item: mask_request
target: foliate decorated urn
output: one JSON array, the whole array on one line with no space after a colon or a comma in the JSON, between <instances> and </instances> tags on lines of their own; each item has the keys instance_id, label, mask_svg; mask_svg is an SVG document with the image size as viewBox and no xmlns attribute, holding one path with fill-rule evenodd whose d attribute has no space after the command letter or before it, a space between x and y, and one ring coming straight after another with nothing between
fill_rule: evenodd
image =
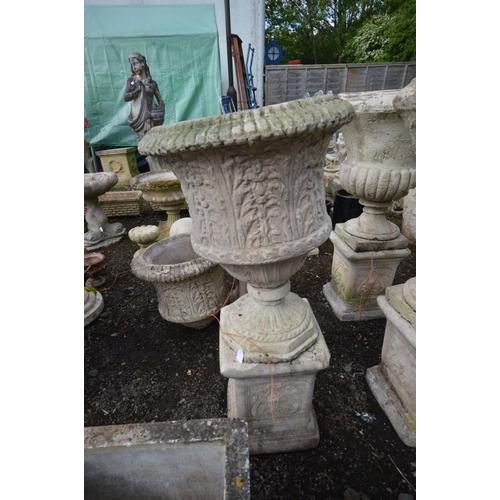
<instances>
[{"instance_id":1,"label":"foliate decorated urn","mask_svg":"<svg viewBox=\"0 0 500 500\"><path fill-rule=\"evenodd\" d=\"M230 308L230 328L243 334L244 338L255 338L254 343L279 360L298 355L315 341L312 314L306 302L289 292L289 278L300 269L309 251L325 242L331 231L331 220L326 211L323 171L327 149L333 133L352 119L353 109L350 104L332 95L294 101L241 112L203 118L153 128L140 142L139 149L142 154L155 157L163 169L171 170L180 181L187 200L193 224L192 242L195 252L206 259L218 263L237 279L248 283L249 293L224 309ZM262 361L256 346L248 342L247 349L254 352L254 361ZM274 319L278 309L281 320L269 319L258 321L271 312ZM236 333L233 339L229 336L224 339L234 348L236 341ZM249 313L244 315L241 311L246 302L252 302L244 309ZM275 309L265 309L271 304ZM258 323L254 325L249 315Z\"/></svg>"},{"instance_id":2,"label":"foliate decorated urn","mask_svg":"<svg viewBox=\"0 0 500 500\"><path fill-rule=\"evenodd\" d=\"M355 114L352 120L342 128L347 151L347 158L340 168L340 181L344 189L351 194L360 198L360 203L364 205L363 214L357 219L352 219L345 224L344 230L357 237L376 240L389 240L399 236L400 232L396 225L388 221L385 216L386 209L396 200L405 196L416 184L416 157L411 135L404 121L394 108L393 101L400 90L386 90L369 92L339 94L340 98L354 106Z\"/></svg>"}]
</instances>

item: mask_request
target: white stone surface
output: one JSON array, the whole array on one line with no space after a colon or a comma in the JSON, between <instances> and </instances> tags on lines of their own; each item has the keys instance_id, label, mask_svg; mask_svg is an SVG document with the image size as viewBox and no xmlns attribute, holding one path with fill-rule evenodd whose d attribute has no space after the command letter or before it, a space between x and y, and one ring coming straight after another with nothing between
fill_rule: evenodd
<instances>
[{"instance_id":1,"label":"white stone surface","mask_svg":"<svg viewBox=\"0 0 500 500\"><path fill-rule=\"evenodd\" d=\"M172 224L170 231L170 236L174 236L180 234L192 234L192 219L189 217L183 217Z\"/></svg>"},{"instance_id":2,"label":"white stone surface","mask_svg":"<svg viewBox=\"0 0 500 500\"><path fill-rule=\"evenodd\" d=\"M413 325L398 311L402 310L404 315L411 315L416 298L415 291L415 278L407 284L390 287L386 291L386 296L379 296L377 300L381 309L387 319L380 364L367 370L367 381L375 397L391 422L402 441L409 446L416 446L416 331ZM387 299L387 295L392 295L392 302L398 309L393 306Z\"/></svg>"}]
</instances>

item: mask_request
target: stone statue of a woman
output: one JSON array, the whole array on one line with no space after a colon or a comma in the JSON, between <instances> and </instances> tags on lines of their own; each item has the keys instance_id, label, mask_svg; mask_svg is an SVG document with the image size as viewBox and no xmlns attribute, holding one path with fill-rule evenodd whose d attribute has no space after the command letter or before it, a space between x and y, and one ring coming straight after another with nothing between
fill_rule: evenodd
<instances>
[{"instance_id":1,"label":"stone statue of a woman","mask_svg":"<svg viewBox=\"0 0 500 500\"><path fill-rule=\"evenodd\" d=\"M136 52L129 56L129 60L132 74L127 80L124 98L126 102L132 101L130 113L128 119L128 123L137 135L137 140L140 141L149 130L155 126L163 124L164 119L165 107L164 102L160 94L157 83L151 77L148 65L144 56ZM153 98L154 96L159 104L153 105Z\"/></svg>"}]
</instances>

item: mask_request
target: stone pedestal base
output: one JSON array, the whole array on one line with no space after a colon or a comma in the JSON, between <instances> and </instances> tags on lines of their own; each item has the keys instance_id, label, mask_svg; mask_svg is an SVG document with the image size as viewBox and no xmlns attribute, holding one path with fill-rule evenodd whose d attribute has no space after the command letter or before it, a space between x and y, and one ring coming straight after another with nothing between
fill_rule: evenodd
<instances>
[{"instance_id":1,"label":"stone pedestal base","mask_svg":"<svg viewBox=\"0 0 500 500\"><path fill-rule=\"evenodd\" d=\"M104 307L104 303L102 295L97 291L95 293L84 289L84 326L88 325L98 317L102 311Z\"/></svg>"},{"instance_id":2,"label":"stone pedestal base","mask_svg":"<svg viewBox=\"0 0 500 500\"><path fill-rule=\"evenodd\" d=\"M367 370L366 379L372 392L402 441L408 446L416 447L416 330L387 300L385 296L379 296L378 302L387 319L381 358L381 364ZM404 284L390 288L402 288Z\"/></svg>"},{"instance_id":3,"label":"stone pedestal base","mask_svg":"<svg viewBox=\"0 0 500 500\"><path fill-rule=\"evenodd\" d=\"M84 242L84 246L85 250L89 252L105 248L110 246L120 241L126 233L126 229L124 228L119 235L109 236L105 236L100 240L94 243Z\"/></svg>"},{"instance_id":4,"label":"stone pedestal base","mask_svg":"<svg viewBox=\"0 0 500 500\"><path fill-rule=\"evenodd\" d=\"M319 432L312 400L316 373L328 367L330 355L322 334L318 326L319 336L317 342L291 362L277 363L258 363L238 362L235 353L222 338L225 333L220 332L220 366L222 375L229 378L228 389L228 417L240 418L248 422L249 430L249 446L250 454L256 454L286 452L313 448L319 444ZM271 373L272 369L272 381L274 422L272 418L270 401L271 393Z\"/></svg>"},{"instance_id":5,"label":"stone pedestal base","mask_svg":"<svg viewBox=\"0 0 500 500\"><path fill-rule=\"evenodd\" d=\"M331 233L330 238L334 246L334 250L332 266L332 281L323 287L323 292L337 318L342 321L356 321L383 318L384 316L377 303L377 297L385 292L386 288L392 285L397 268L402 260L410 255L411 251L407 248L392 248L392 241L386 250L362 251L355 251L337 234L337 230ZM403 240L407 242L406 238L402 236L396 239L394 246L401 246Z\"/></svg>"},{"instance_id":6,"label":"stone pedestal base","mask_svg":"<svg viewBox=\"0 0 500 500\"><path fill-rule=\"evenodd\" d=\"M102 166L104 172L115 172L119 178L118 183L113 187L118 188L128 187L131 179L139 174L139 171L135 154L136 148L134 147L127 147L125 148L121 148L98 151L96 153L100 158Z\"/></svg>"}]
</instances>

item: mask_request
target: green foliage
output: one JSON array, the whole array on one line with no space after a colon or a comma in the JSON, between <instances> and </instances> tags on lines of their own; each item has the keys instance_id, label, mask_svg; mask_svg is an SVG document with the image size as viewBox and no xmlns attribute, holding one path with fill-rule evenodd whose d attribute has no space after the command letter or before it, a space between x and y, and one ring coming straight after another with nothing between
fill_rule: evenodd
<instances>
[{"instance_id":1,"label":"green foliage","mask_svg":"<svg viewBox=\"0 0 500 500\"><path fill-rule=\"evenodd\" d=\"M365 22L357 32L355 36L347 43L345 53L349 58L358 63L376 62L385 61L386 48L389 43L388 33L391 23L391 17L386 14L381 14L372 17Z\"/></svg>"},{"instance_id":2,"label":"green foliage","mask_svg":"<svg viewBox=\"0 0 500 500\"><path fill-rule=\"evenodd\" d=\"M324 64L358 62L391 62L416 60L416 0L266 0L266 43L276 38L286 51L287 57L281 61L285 65L289 60L300 59L303 64Z\"/></svg>"}]
</instances>

